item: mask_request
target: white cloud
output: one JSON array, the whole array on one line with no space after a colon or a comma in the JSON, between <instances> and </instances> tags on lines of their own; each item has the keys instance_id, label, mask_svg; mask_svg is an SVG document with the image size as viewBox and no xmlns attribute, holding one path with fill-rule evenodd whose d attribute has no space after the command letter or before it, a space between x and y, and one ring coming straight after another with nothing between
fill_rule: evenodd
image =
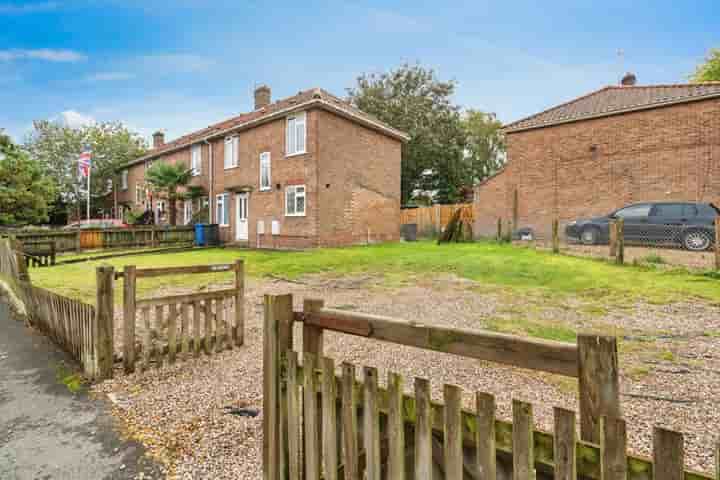
<instances>
[{"instance_id":1,"label":"white cloud","mask_svg":"<svg viewBox=\"0 0 720 480\"><path fill-rule=\"evenodd\" d=\"M129 80L135 78L135 74L127 72L101 72L99 73L93 74L86 77L86 80L92 82L99 82L118 81Z\"/></svg>"},{"instance_id":2,"label":"white cloud","mask_svg":"<svg viewBox=\"0 0 720 480\"><path fill-rule=\"evenodd\" d=\"M87 58L84 54L73 50L61 49L9 49L5 50L0 50L0 62L4 61L6 62L18 60L40 60L54 62L76 62L84 60Z\"/></svg>"},{"instance_id":3,"label":"white cloud","mask_svg":"<svg viewBox=\"0 0 720 480\"><path fill-rule=\"evenodd\" d=\"M19 15L50 11L55 10L60 6L58 2L50 1L43 2L14 4L0 3L0 15Z\"/></svg>"},{"instance_id":4,"label":"white cloud","mask_svg":"<svg viewBox=\"0 0 720 480\"><path fill-rule=\"evenodd\" d=\"M73 110L68 110L61 112L58 119L66 126L72 128L77 128L88 125L92 125L96 123L96 121L92 116L83 114L77 111Z\"/></svg>"}]
</instances>

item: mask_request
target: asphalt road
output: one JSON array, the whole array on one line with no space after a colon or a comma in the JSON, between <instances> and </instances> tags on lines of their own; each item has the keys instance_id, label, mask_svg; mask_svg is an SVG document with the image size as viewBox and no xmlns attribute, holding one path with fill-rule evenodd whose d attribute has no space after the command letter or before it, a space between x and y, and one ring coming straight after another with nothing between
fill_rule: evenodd
<instances>
[{"instance_id":1,"label":"asphalt road","mask_svg":"<svg viewBox=\"0 0 720 480\"><path fill-rule=\"evenodd\" d=\"M59 372L77 368L70 358L41 335L34 332L10 317L7 306L0 299L0 480L56 480L151 479L162 478L159 468L143 454L142 447L135 443L123 441L113 429L113 421L108 412L108 404L104 401L90 398L85 392L74 394L58 379Z\"/></svg>"}]
</instances>

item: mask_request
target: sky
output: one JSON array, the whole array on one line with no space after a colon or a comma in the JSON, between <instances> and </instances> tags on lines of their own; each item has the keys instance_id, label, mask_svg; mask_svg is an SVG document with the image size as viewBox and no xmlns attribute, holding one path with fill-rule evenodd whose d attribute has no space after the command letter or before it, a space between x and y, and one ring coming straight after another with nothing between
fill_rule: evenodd
<instances>
[{"instance_id":1,"label":"sky","mask_svg":"<svg viewBox=\"0 0 720 480\"><path fill-rule=\"evenodd\" d=\"M440 79L458 82L454 100L463 107L495 112L504 123L515 120L618 81L626 70L636 73L639 84L684 82L712 47L720 48L720 4L717 0L523 1L329 1L119 0L0 0L0 128L21 142L36 119L54 119L74 126L92 122L120 121L147 138L161 128L170 139L252 109L254 86L263 83L270 86L275 100L318 85L342 97L362 72L384 72L409 61L434 69Z\"/></svg>"}]
</instances>

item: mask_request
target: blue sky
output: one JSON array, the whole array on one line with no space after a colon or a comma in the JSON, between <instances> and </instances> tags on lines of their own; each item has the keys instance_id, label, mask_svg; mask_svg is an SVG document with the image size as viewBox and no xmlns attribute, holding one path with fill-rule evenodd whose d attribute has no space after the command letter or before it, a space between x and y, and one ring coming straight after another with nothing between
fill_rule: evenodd
<instances>
[{"instance_id":1,"label":"blue sky","mask_svg":"<svg viewBox=\"0 0 720 480\"><path fill-rule=\"evenodd\" d=\"M602 1L579 0L562 2L473 0L465 2L409 1L280 1L130 0L0 1L0 125L18 141L28 132L34 119L51 118L74 124L91 121L119 120L146 136L160 127L172 138L252 108L252 90L257 83L268 83L277 99L317 85L342 96L359 73L385 71L405 62L419 62L436 70L440 78L458 80L456 100L462 106L496 112L502 121L511 121L617 81L626 69L636 73L641 84L683 82L711 47L720 47L720 4L716 1Z\"/></svg>"}]
</instances>

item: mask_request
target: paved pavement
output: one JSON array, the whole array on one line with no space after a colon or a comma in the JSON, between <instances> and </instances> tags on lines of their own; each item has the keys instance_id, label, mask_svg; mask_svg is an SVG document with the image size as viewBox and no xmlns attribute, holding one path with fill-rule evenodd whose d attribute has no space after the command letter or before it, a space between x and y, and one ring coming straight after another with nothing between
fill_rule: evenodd
<instances>
[{"instance_id":1,"label":"paved pavement","mask_svg":"<svg viewBox=\"0 0 720 480\"><path fill-rule=\"evenodd\" d=\"M10 318L7 306L0 299L0 480L101 480L152 479L161 478L158 467L143 455L143 449L136 443L123 441L113 429L113 421L108 412L108 404L104 401L92 399L85 393L72 394L57 376L65 368L75 368L71 359L42 336L25 327L23 323Z\"/></svg>"}]
</instances>

